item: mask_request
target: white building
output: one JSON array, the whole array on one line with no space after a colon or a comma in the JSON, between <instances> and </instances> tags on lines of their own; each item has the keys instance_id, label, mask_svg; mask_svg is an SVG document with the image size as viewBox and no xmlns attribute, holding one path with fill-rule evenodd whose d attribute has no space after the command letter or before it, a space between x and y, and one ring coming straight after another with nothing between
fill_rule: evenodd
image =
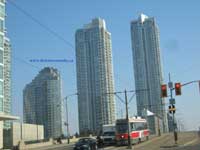
<instances>
[{"instance_id":1,"label":"white building","mask_svg":"<svg viewBox=\"0 0 200 150\"><path fill-rule=\"evenodd\" d=\"M84 26L83 28L76 31L76 57L77 79L78 99L79 121L79 129L81 134L91 132L96 133L102 130L102 124L110 124L114 123L115 119L115 105L114 96L111 94L105 94L114 92L113 70L112 61L111 35L106 29L105 20L98 18L92 20L92 22Z\"/></svg>"},{"instance_id":2,"label":"white building","mask_svg":"<svg viewBox=\"0 0 200 150\"><path fill-rule=\"evenodd\" d=\"M164 99L161 98L161 90L160 90L163 79L161 64L160 44L159 31L158 27L156 23L155 18L150 18L145 15L141 14L138 19L131 22L131 27L132 47L133 57L134 71L135 83L135 87L138 92L136 93L137 107L137 111L139 116L142 116L142 113L145 108L149 110L157 115L163 119L163 124L165 128L167 131L167 127L166 114L164 110ZM145 91L138 91L142 89L148 89Z\"/></svg>"}]
</instances>

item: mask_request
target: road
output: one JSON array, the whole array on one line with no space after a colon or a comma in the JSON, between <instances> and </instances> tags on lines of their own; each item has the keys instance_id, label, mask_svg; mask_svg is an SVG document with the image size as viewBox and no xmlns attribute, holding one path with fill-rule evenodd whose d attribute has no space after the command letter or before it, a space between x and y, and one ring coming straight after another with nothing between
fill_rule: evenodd
<instances>
[{"instance_id":1,"label":"road","mask_svg":"<svg viewBox=\"0 0 200 150\"><path fill-rule=\"evenodd\" d=\"M185 132L183 133L179 133L178 137L179 137L177 146L174 144L173 137L173 133L167 134L165 134L160 137L153 137L149 140L133 146L134 148L134 150L200 150L200 140L197 136L197 133L193 132ZM73 148L74 144L64 144L60 145L56 145L49 147L42 148L39 150L73 150ZM112 146L104 148L104 150L123 150L127 149L127 146L115 147L116 146Z\"/></svg>"}]
</instances>

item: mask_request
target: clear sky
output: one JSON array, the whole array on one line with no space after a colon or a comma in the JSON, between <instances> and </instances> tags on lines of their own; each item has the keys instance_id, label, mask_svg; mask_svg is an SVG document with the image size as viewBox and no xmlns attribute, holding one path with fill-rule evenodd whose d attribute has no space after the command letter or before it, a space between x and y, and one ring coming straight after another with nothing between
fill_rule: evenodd
<instances>
[{"instance_id":1,"label":"clear sky","mask_svg":"<svg viewBox=\"0 0 200 150\"><path fill-rule=\"evenodd\" d=\"M18 115L22 117L23 109L23 98L22 94L24 86L28 83L37 75L39 70L46 66L52 66L58 68L61 73L63 81L63 97L76 92L76 79L75 56L74 46L75 40L75 31L91 21L92 18L99 17L105 19L108 30L112 35L113 60L115 80L115 90L118 91L134 89L134 81L132 59L131 39L130 32L130 24L131 20L137 19L139 14L143 13L151 17L155 17L160 30L160 41L162 53L164 78L166 83L168 82L168 73L171 72L173 81L183 83L194 80L200 79L200 63L199 59L200 53L200 12L199 8L200 4L200 0L169 0L165 1L157 0L70 0L61 0L57 1L53 0L8 0L7 5L7 16L6 20L7 36L11 39L12 49L12 76L13 114ZM185 129L196 129L200 124L200 95L197 82L182 88L182 96L176 97L177 116L185 125ZM70 125L70 129L72 133L78 129L77 116L77 100L75 96L69 98ZM42 59L72 59L75 61L66 63L65 62L49 63L30 62L30 59ZM124 115L124 107L116 97L117 109L116 115L121 116L121 108ZM136 114L135 97L129 106L131 115ZM37 21L61 36L64 40L60 39L39 25ZM32 16L25 15L20 9L24 10ZM17 9L11 2L13 2L19 7ZM73 45L68 44L64 41L67 41ZM38 20L33 21L32 17Z\"/></svg>"}]
</instances>

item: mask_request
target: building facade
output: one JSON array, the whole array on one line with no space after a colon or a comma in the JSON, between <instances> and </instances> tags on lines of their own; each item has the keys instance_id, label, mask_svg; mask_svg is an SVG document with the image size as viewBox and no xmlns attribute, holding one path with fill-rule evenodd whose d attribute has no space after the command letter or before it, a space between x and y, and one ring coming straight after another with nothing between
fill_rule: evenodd
<instances>
[{"instance_id":1,"label":"building facade","mask_svg":"<svg viewBox=\"0 0 200 150\"><path fill-rule=\"evenodd\" d=\"M163 81L163 77L162 73L161 62L160 45L159 30L154 17L150 18L143 14L141 14L137 20L131 22L131 32L132 44L133 64L134 68L135 88L138 92L136 93L137 107L137 112L140 117L145 109L149 110L159 117L162 118L163 122L164 130L167 130L167 122L164 103L164 99L161 98L161 92L160 88Z\"/></svg>"},{"instance_id":2,"label":"building facade","mask_svg":"<svg viewBox=\"0 0 200 150\"><path fill-rule=\"evenodd\" d=\"M86 25L81 29L77 30L75 35L76 49L76 59L77 79L78 99L79 121L79 129L81 134L90 132L97 133L101 131L102 125L107 124L111 124L115 122L115 103L113 95L107 93L114 93L114 88L112 58L111 35L106 29L105 20L98 18L92 20L92 22Z\"/></svg>"},{"instance_id":3,"label":"building facade","mask_svg":"<svg viewBox=\"0 0 200 150\"><path fill-rule=\"evenodd\" d=\"M27 84L23 92L23 101L24 107L23 105L24 121L26 123L42 125L44 126L44 134L45 138L56 137L58 137L64 134L63 128L64 124L64 120L63 115L64 111L63 107L64 105L63 101L61 97L61 79L60 74L57 69L48 67L42 69L37 76L33 79L31 83Z\"/></svg>"},{"instance_id":4,"label":"building facade","mask_svg":"<svg viewBox=\"0 0 200 150\"><path fill-rule=\"evenodd\" d=\"M10 115L11 113L11 49L10 40L6 37L5 28L5 0L0 0L0 112L4 113L6 115ZM4 124L4 129L8 129L10 128L10 124L9 121L5 121Z\"/></svg>"},{"instance_id":5,"label":"building facade","mask_svg":"<svg viewBox=\"0 0 200 150\"><path fill-rule=\"evenodd\" d=\"M4 33L5 27L5 2L6 1L2 0L0 2L0 112L4 112L4 94L3 96L4 92L3 93L4 89L4 69L3 71L4 67L3 55L4 51L4 45L5 31Z\"/></svg>"},{"instance_id":6,"label":"building facade","mask_svg":"<svg viewBox=\"0 0 200 150\"><path fill-rule=\"evenodd\" d=\"M3 102L4 108L4 113L8 115L11 114L11 47L10 40L6 37L4 40L4 53L3 57L4 61L4 69L3 73L4 77L4 104ZM10 128L10 124L9 121L5 121L4 126L5 129L9 129Z\"/></svg>"}]
</instances>

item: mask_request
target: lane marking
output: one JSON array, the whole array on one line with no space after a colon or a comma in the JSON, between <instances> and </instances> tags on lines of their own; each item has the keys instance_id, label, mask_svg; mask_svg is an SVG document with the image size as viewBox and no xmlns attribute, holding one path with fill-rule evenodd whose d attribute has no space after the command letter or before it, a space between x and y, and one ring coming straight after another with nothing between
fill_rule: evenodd
<instances>
[{"instance_id":1,"label":"lane marking","mask_svg":"<svg viewBox=\"0 0 200 150\"><path fill-rule=\"evenodd\" d=\"M187 146L192 144L198 141L196 140L198 139L194 139L194 140L188 142L183 145L183 146Z\"/></svg>"}]
</instances>

